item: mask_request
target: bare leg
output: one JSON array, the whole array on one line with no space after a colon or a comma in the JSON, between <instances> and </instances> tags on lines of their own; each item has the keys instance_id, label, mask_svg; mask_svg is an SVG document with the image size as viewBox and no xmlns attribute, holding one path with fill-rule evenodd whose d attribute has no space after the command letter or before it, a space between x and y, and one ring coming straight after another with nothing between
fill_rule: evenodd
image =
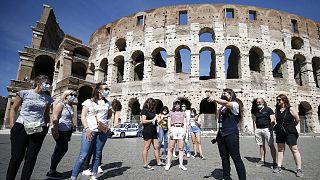
<instances>
[{"instance_id":1,"label":"bare leg","mask_svg":"<svg viewBox=\"0 0 320 180\"><path fill-rule=\"evenodd\" d=\"M285 144L283 143L277 143L278 147L278 163L277 163L279 168L280 166L281 168L283 160L284 156L285 148Z\"/></svg>"},{"instance_id":2,"label":"bare leg","mask_svg":"<svg viewBox=\"0 0 320 180\"><path fill-rule=\"evenodd\" d=\"M160 165L162 163L160 159L160 152L159 143L158 139L153 139L151 142L154 148L154 155L158 165Z\"/></svg>"},{"instance_id":3,"label":"bare leg","mask_svg":"<svg viewBox=\"0 0 320 180\"><path fill-rule=\"evenodd\" d=\"M145 165L149 164L148 163L147 159L148 153L148 151L150 148L151 143L152 139L147 139L149 140L145 140L144 143L143 153L142 154L144 166Z\"/></svg>"},{"instance_id":4,"label":"bare leg","mask_svg":"<svg viewBox=\"0 0 320 180\"><path fill-rule=\"evenodd\" d=\"M262 158L259 160L264 162L265 160L265 156L266 152L265 143L262 143L264 144L259 146L260 148L260 157Z\"/></svg>"},{"instance_id":5,"label":"bare leg","mask_svg":"<svg viewBox=\"0 0 320 180\"><path fill-rule=\"evenodd\" d=\"M297 169L301 169L301 156L297 145L289 145L289 147L293 155L295 161L296 167Z\"/></svg>"},{"instance_id":6,"label":"bare leg","mask_svg":"<svg viewBox=\"0 0 320 180\"><path fill-rule=\"evenodd\" d=\"M176 144L175 140L171 139L169 139L169 147L168 151L167 164L171 164L172 156L174 149L174 148Z\"/></svg>"},{"instance_id":7,"label":"bare leg","mask_svg":"<svg viewBox=\"0 0 320 180\"><path fill-rule=\"evenodd\" d=\"M276 160L276 150L274 145L270 145L269 148L270 146L270 150L273 161L273 163L274 163L278 162Z\"/></svg>"},{"instance_id":8,"label":"bare leg","mask_svg":"<svg viewBox=\"0 0 320 180\"><path fill-rule=\"evenodd\" d=\"M179 164L182 165L183 165L183 160L184 146L184 140L183 139L179 139L178 141L179 151Z\"/></svg>"},{"instance_id":9,"label":"bare leg","mask_svg":"<svg viewBox=\"0 0 320 180\"><path fill-rule=\"evenodd\" d=\"M199 152L202 158L203 157L204 157L202 149L201 140L201 138L200 133L197 133L196 135L196 139L197 147L199 148Z\"/></svg>"}]
</instances>

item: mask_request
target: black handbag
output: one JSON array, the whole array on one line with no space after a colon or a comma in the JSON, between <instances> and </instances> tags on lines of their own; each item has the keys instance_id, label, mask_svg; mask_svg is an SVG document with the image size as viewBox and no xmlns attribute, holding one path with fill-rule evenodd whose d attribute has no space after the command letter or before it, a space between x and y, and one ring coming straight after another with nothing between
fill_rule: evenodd
<instances>
[{"instance_id":1,"label":"black handbag","mask_svg":"<svg viewBox=\"0 0 320 180\"><path fill-rule=\"evenodd\" d=\"M283 122L280 124L276 124L273 129L273 131L274 131L276 135L281 136L286 136L288 133L286 129L285 129L283 125L284 125L284 120L286 116L287 112L287 108L285 111L284 119L283 117Z\"/></svg>"}]
</instances>

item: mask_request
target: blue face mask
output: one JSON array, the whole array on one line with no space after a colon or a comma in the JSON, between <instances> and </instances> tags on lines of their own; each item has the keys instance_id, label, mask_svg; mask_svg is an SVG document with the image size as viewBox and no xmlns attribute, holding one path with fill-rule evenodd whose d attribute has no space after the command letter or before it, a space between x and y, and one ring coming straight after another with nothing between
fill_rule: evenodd
<instances>
[{"instance_id":1,"label":"blue face mask","mask_svg":"<svg viewBox=\"0 0 320 180\"><path fill-rule=\"evenodd\" d=\"M109 90L104 90L102 94L104 97L108 97L109 95Z\"/></svg>"},{"instance_id":2,"label":"blue face mask","mask_svg":"<svg viewBox=\"0 0 320 180\"><path fill-rule=\"evenodd\" d=\"M72 95L68 95L67 98L68 102L73 102L75 100L75 96Z\"/></svg>"},{"instance_id":3,"label":"blue face mask","mask_svg":"<svg viewBox=\"0 0 320 180\"><path fill-rule=\"evenodd\" d=\"M43 82L40 87L42 92L48 91L50 87L50 84L45 84L47 83Z\"/></svg>"}]
</instances>

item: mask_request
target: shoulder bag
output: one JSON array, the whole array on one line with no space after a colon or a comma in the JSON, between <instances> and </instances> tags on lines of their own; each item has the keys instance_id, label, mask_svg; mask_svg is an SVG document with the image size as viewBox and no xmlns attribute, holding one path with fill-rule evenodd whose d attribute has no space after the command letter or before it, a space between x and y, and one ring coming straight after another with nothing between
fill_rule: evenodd
<instances>
[{"instance_id":1,"label":"shoulder bag","mask_svg":"<svg viewBox=\"0 0 320 180\"><path fill-rule=\"evenodd\" d=\"M106 125L100 121L98 121L98 120L95 108L94 109L94 105L92 101L91 99L91 101L95 117L97 124L97 128L100 132L105 133L107 133L109 129L107 125Z\"/></svg>"},{"instance_id":2,"label":"shoulder bag","mask_svg":"<svg viewBox=\"0 0 320 180\"><path fill-rule=\"evenodd\" d=\"M285 116L284 114L283 120L281 124L276 124L273 129L275 131L276 135L281 136L286 136L288 133L284 127L283 124L284 126L284 122L287 112L287 108L285 111Z\"/></svg>"}]
</instances>

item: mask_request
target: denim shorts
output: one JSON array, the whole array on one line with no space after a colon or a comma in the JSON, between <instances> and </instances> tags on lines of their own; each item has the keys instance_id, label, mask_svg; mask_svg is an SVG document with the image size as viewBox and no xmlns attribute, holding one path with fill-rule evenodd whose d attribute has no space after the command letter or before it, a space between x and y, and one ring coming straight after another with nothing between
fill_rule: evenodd
<instances>
[{"instance_id":1,"label":"denim shorts","mask_svg":"<svg viewBox=\"0 0 320 180\"><path fill-rule=\"evenodd\" d=\"M201 132L199 131L201 131L199 127L195 126L191 126L190 128L190 132L196 134Z\"/></svg>"}]
</instances>

